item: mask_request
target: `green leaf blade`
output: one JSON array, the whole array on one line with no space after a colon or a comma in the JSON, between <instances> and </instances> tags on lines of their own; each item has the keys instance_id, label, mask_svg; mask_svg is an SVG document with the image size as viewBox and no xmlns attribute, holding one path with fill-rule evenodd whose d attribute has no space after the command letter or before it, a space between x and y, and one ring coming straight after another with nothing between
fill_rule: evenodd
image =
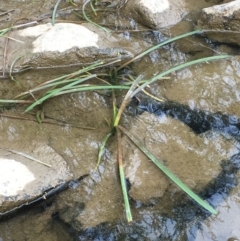
<instances>
[{"instance_id":1,"label":"green leaf blade","mask_svg":"<svg viewBox=\"0 0 240 241\"><path fill-rule=\"evenodd\" d=\"M230 57L229 55L217 55L219 56L215 56L207 57L191 61L175 66L169 69L158 74L154 77L147 81L138 88L133 92L132 96L136 95L137 93L146 87L146 86L151 84L165 76L174 72L185 68L193 65L202 63L210 61L222 59Z\"/></svg>"},{"instance_id":2,"label":"green leaf blade","mask_svg":"<svg viewBox=\"0 0 240 241\"><path fill-rule=\"evenodd\" d=\"M100 163L105 147L107 142L110 137L111 135L112 137L112 132L111 132L107 134L104 138L99 149L97 163L95 170L97 169Z\"/></svg>"},{"instance_id":3,"label":"green leaf blade","mask_svg":"<svg viewBox=\"0 0 240 241\"><path fill-rule=\"evenodd\" d=\"M190 189L177 177L163 164L149 151L147 149L136 137L126 131L124 127L118 126L119 129L124 132L124 134L128 136L129 138L151 161L169 177L174 183L186 193L195 201L201 206L208 211L213 214L217 214L217 212L212 206L202 199Z\"/></svg>"},{"instance_id":4,"label":"green leaf blade","mask_svg":"<svg viewBox=\"0 0 240 241\"><path fill-rule=\"evenodd\" d=\"M127 219L128 223L132 222L132 216L129 202L128 198L127 189L126 185L124 172L123 167L124 166L119 166L119 172L121 184L122 190L124 201L125 208L126 214Z\"/></svg>"}]
</instances>

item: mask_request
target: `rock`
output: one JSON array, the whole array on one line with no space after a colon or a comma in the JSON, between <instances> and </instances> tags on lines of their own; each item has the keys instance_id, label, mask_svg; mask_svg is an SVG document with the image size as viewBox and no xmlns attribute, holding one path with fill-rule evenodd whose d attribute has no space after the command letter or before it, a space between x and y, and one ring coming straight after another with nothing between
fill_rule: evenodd
<instances>
[{"instance_id":1,"label":"rock","mask_svg":"<svg viewBox=\"0 0 240 241\"><path fill-rule=\"evenodd\" d=\"M131 52L120 47L113 35L114 34L107 33L91 24L80 25L69 23L58 23L53 26L49 23L14 31L9 35L10 39L7 47L8 49L7 63L5 67L5 72L9 72L12 65L12 72L17 72L29 68L47 68L62 67L82 65L87 65L97 60L101 60L109 62L113 60L125 60L133 57ZM4 38L0 39L1 46L4 46ZM1 66L0 71L3 71L3 66ZM4 52L4 47L0 51Z\"/></svg>"},{"instance_id":2,"label":"rock","mask_svg":"<svg viewBox=\"0 0 240 241\"><path fill-rule=\"evenodd\" d=\"M163 96L167 99L187 105L192 109L198 109L204 111L208 111L213 113L218 112L229 115L235 115L240 119L239 98L240 87L238 81L240 74L239 68L240 68L239 62L240 60L239 56L235 56L227 59L215 61L194 66L191 67L178 72L176 76L172 75L171 80L167 80L160 83L152 86L155 95L159 96Z\"/></svg>"},{"instance_id":3,"label":"rock","mask_svg":"<svg viewBox=\"0 0 240 241\"><path fill-rule=\"evenodd\" d=\"M65 210L59 214L59 218L64 222L72 227L76 231L80 231L91 227L95 227L103 223L114 223L121 217L124 211L124 205L121 188L119 180L118 168L116 158L116 151L113 155L107 154L97 170L92 172L80 182L74 183L70 189L65 192L62 192L56 200L56 202L59 208ZM115 150L117 144L114 140L113 145Z\"/></svg>"},{"instance_id":4,"label":"rock","mask_svg":"<svg viewBox=\"0 0 240 241\"><path fill-rule=\"evenodd\" d=\"M218 5L203 9L197 24L197 29L202 29L206 30L206 36L212 40L217 42L226 43L237 45L240 45L240 35L239 31L240 27L240 0L236 0L224 4Z\"/></svg>"},{"instance_id":5,"label":"rock","mask_svg":"<svg viewBox=\"0 0 240 241\"><path fill-rule=\"evenodd\" d=\"M19 207L23 204L28 203L28 204L40 197L45 195L50 190L70 180L72 176L69 171L68 167L62 157L55 152L52 148L43 143L33 142L28 147L28 152L21 150L21 153L28 155L49 165L51 165L51 167L38 163L19 154L19 152L14 150L0 150L0 164L1 168L0 173L0 217L5 213L3 212L8 212Z\"/></svg>"},{"instance_id":6,"label":"rock","mask_svg":"<svg viewBox=\"0 0 240 241\"><path fill-rule=\"evenodd\" d=\"M109 126L104 118L110 119L112 114L109 106L105 99L97 93L92 92L82 93L60 96L52 99L44 104L44 111L45 117L41 124L37 122L35 117L30 114L21 114L24 110L14 111L16 110L2 111L0 121L0 187L0 218L6 212L19 207L23 204L46 197L48 199L47 191L52 191L73 179L77 180L88 175L95 168L96 164L99 146L109 129ZM51 165L51 168L45 166L3 149L10 149L27 154ZM5 165L6 162L15 166ZM79 192L75 194L79 197ZM5 176L1 175L6 172ZM80 195L79 199L83 199Z\"/></svg>"},{"instance_id":7,"label":"rock","mask_svg":"<svg viewBox=\"0 0 240 241\"><path fill-rule=\"evenodd\" d=\"M212 180L218 176L222 169L220 164L222 160L230 159L234 154L238 153L238 149L231 142L226 140L216 132L211 137L199 136L193 133L189 127L178 121L168 117L164 116L158 118L151 114L147 113L143 113L131 127L130 132L138 137L138 138L146 147L150 151L158 158L177 176L190 188L198 193L204 189ZM139 149L134 146L130 146L129 141L124 144L125 155L124 157L125 163L126 177L130 180L131 186L129 193L132 198L145 204L154 203L155 200L161 198L165 194L166 190L171 193L175 193L174 199L177 199L177 193L181 195L183 191L176 187L165 174L148 159Z\"/></svg>"},{"instance_id":8,"label":"rock","mask_svg":"<svg viewBox=\"0 0 240 241\"><path fill-rule=\"evenodd\" d=\"M151 28L156 29L167 27L175 24L181 21L184 15L188 10L185 6L185 1L162 0L161 1L157 0L128 0L127 5L126 3L125 13L134 19L138 22L142 23L142 24Z\"/></svg>"},{"instance_id":9,"label":"rock","mask_svg":"<svg viewBox=\"0 0 240 241\"><path fill-rule=\"evenodd\" d=\"M42 52L52 52L57 51L61 53L70 49L74 47L80 48L89 47L95 47L99 48L98 43L97 45L98 39L98 35L84 27L83 26L69 23L64 24L60 23L53 27L49 24L45 25L41 25L34 27L25 29L18 32L20 36L27 37L37 37L37 39L32 42L33 46L33 53Z\"/></svg>"},{"instance_id":10,"label":"rock","mask_svg":"<svg viewBox=\"0 0 240 241\"><path fill-rule=\"evenodd\" d=\"M56 211L54 210L55 204L46 205L43 210L39 206L34 208L35 212L29 212L29 210L26 210L19 215L18 215L13 218L1 222L0 229L0 234L1 236L0 241L7 240L9 236L9 232L11 235L12 240L17 239L15 240L21 241L26 240L26 237L28 237L27 240L41 241L45 240L52 241L64 240L65 241L71 241L72 239L65 229L57 222L54 223L53 216ZM40 212L36 212L37 209Z\"/></svg>"}]
</instances>

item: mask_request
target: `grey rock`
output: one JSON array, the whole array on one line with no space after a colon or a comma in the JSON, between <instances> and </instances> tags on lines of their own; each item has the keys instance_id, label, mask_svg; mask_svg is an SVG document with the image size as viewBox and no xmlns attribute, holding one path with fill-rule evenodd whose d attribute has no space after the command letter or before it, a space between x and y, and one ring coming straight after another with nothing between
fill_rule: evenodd
<instances>
[{"instance_id":1,"label":"grey rock","mask_svg":"<svg viewBox=\"0 0 240 241\"><path fill-rule=\"evenodd\" d=\"M240 27L240 0L236 0L231 2L230 2L203 9L197 24L197 28L206 30L206 36L212 40L217 42L226 43L237 45L240 45L240 35L239 31Z\"/></svg>"},{"instance_id":2,"label":"grey rock","mask_svg":"<svg viewBox=\"0 0 240 241\"><path fill-rule=\"evenodd\" d=\"M128 15L137 21L151 28L156 29L167 27L175 24L181 21L184 15L188 10L185 6L184 1L162 0L128 0L125 10L126 14Z\"/></svg>"},{"instance_id":3,"label":"grey rock","mask_svg":"<svg viewBox=\"0 0 240 241\"><path fill-rule=\"evenodd\" d=\"M0 167L1 165L0 178L0 216L3 216L5 212L7 213L23 205L27 204L27 205L41 196L44 198L48 191L70 180L72 176L66 163L61 156L56 153L51 147L43 143L35 142L33 141L28 147L28 151L18 151L10 149L10 151L1 149L0 154ZM21 155L20 153L28 156L30 151L30 156L51 166L49 167L36 162Z\"/></svg>"},{"instance_id":4,"label":"grey rock","mask_svg":"<svg viewBox=\"0 0 240 241\"><path fill-rule=\"evenodd\" d=\"M35 69L46 68L52 68L83 65L87 65L98 60L109 62L116 60L126 60L133 57L132 53L119 46L118 42L112 33L108 33L98 28L91 24L80 25L69 23L58 23L53 26L49 23L14 31L10 34L9 42L7 48L6 66L0 66L0 72L2 71L9 72L12 65L12 72L17 72L31 68ZM0 55L3 55L4 47L0 48ZM0 46L4 46L3 37L0 41Z\"/></svg>"}]
</instances>

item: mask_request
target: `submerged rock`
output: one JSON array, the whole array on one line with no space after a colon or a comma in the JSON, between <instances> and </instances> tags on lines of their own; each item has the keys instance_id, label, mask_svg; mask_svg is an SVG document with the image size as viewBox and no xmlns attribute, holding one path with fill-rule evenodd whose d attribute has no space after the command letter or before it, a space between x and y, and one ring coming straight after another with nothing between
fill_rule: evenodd
<instances>
[{"instance_id":1,"label":"submerged rock","mask_svg":"<svg viewBox=\"0 0 240 241\"><path fill-rule=\"evenodd\" d=\"M223 4L217 5L207 8L203 9L198 22L197 28L206 30L206 36L212 40L223 43L227 43L236 45L240 45L240 35L239 31L240 27L240 0L236 0Z\"/></svg>"},{"instance_id":2,"label":"submerged rock","mask_svg":"<svg viewBox=\"0 0 240 241\"><path fill-rule=\"evenodd\" d=\"M16 72L31 68L45 68L64 67L78 65L87 65L93 63L94 61L101 60L109 62L115 60L125 60L133 57L132 53L122 48L112 34L107 33L91 24L80 25L69 23L58 23L53 26L49 23L48 23L12 32L9 37L6 66L0 66L0 71L9 72L12 65L12 72ZM0 49L0 54L4 52L4 48ZM1 46L4 46L2 38L0 41L2 42Z\"/></svg>"},{"instance_id":3,"label":"submerged rock","mask_svg":"<svg viewBox=\"0 0 240 241\"><path fill-rule=\"evenodd\" d=\"M82 93L84 92L56 97L44 104L44 118L40 124L36 121L36 117L29 114L20 115L24 110L18 111L14 110L4 111L1 113L0 124L0 218L11 214L32 203L36 204L36 201L52 202L48 197L58 191L60 187L66 187L70 180L77 180L86 177L96 166L98 150L100 144L109 128L105 118L111 118L111 112L109 106L104 98L97 93L92 92ZM49 167L33 161L16 153L21 152L52 166ZM76 201L82 202L87 196L87 192L82 192L83 196L74 190L76 197ZM72 198L66 190L65 201ZM85 185L84 190L92 188ZM107 219L99 218L97 220L105 221ZM70 204L70 200L64 207ZM107 198L106 205L109 205ZM99 195L95 197L99 200ZM109 177L108 180L106 184L109 184ZM92 181L92 177L90 177L90 182ZM91 205L90 200L88 205Z\"/></svg>"},{"instance_id":4,"label":"submerged rock","mask_svg":"<svg viewBox=\"0 0 240 241\"><path fill-rule=\"evenodd\" d=\"M222 169L221 164L222 160L231 159L229 158L239 152L233 143L224 139L218 132L209 137L196 135L189 127L178 121L164 115L159 117L144 112L131 127L130 132L135 135L146 147L150 151L160 160L177 176L190 188L199 193L201 191L220 174ZM130 182L131 186L129 193L134 200L147 204L152 203L157 199L162 198L166 191L173 193L183 192L173 184L168 177L167 177L135 146L130 148L129 142L125 143L125 161L126 175ZM176 194L174 199L178 199Z\"/></svg>"},{"instance_id":5,"label":"submerged rock","mask_svg":"<svg viewBox=\"0 0 240 241\"><path fill-rule=\"evenodd\" d=\"M218 187L219 183L215 182L222 174L224 166L223 161L228 160L239 152L233 140L224 138L219 132L212 131L202 135L195 134L189 127L178 120L173 119L164 115L157 117L155 115L145 112L140 116L133 120L129 132L136 135L139 140L177 176L189 187L197 193L207 192L208 186L214 184L214 187ZM106 223L114 223L122 216L124 211L123 202L118 175L116 142L112 141L110 148L111 153L107 151L104 159L100 164L98 172L92 172L81 181L73 184L72 188L60 194L57 200L57 204L59 208L64 210L60 215L60 219L77 231L81 231L89 228L98 227L98 225ZM137 214L136 207L145 207L141 204L155 204L165 213L171 214L175 205L179 205L186 195L152 162L127 138L123 137L122 142L125 176L128 181L129 195L135 202L135 209L132 201L131 207L134 214ZM230 169L229 175L235 175ZM162 203L160 208L158 202ZM223 185L231 185L227 183Z\"/></svg>"},{"instance_id":6,"label":"submerged rock","mask_svg":"<svg viewBox=\"0 0 240 241\"><path fill-rule=\"evenodd\" d=\"M188 68L177 72L175 76L172 75L170 80L162 81L153 85L153 91L156 96L163 96L168 100L180 103L180 104L187 105L191 110L197 109L202 111L206 111L214 113L220 112L220 113L228 115L234 115L240 118L239 99L240 101L240 88L239 84L240 72L239 56L235 56L227 59L215 61L194 66Z\"/></svg>"},{"instance_id":7,"label":"submerged rock","mask_svg":"<svg viewBox=\"0 0 240 241\"><path fill-rule=\"evenodd\" d=\"M96 171L93 171L87 176L80 181L74 183L66 192L62 192L56 200L58 207L63 210L59 216L61 220L71 226L75 231L79 231L98 226L99 224L106 223L114 223L123 215L124 209L121 188L118 178L118 168L116 164L116 153L113 155L107 154ZM115 150L116 147L116 143L114 140L113 144Z\"/></svg>"}]
</instances>

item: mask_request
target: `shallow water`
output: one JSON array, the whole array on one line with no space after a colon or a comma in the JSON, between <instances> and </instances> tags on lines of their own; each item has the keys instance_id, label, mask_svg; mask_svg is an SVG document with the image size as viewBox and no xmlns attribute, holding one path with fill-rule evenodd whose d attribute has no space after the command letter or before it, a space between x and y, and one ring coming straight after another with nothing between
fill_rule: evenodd
<instances>
[{"instance_id":1,"label":"shallow water","mask_svg":"<svg viewBox=\"0 0 240 241\"><path fill-rule=\"evenodd\" d=\"M134 220L129 226L126 222L115 157L116 143L112 138L98 172L91 172L95 167L98 148L100 143L105 135L109 130L109 121L112 115L111 106L111 97L98 93L83 93L55 98L49 101L43 106L46 118L65 121L67 125L39 124L33 121L24 121L11 118L1 117L0 124L2 133L8 129L6 133L6 143L2 140L1 145L14 142L17 147L25 146L32 140L45 142L67 161L74 178L62 192L48 199L24 209L15 216L6 217L0 221L0 241L25 240L47 240L51 241L86 240L102 241L119 240L164 240L181 241L220 240L227 241L240 239L239 224L240 220L239 173L240 164L239 143L239 121L240 115L238 106L239 98L240 59L236 57L229 60L223 60L213 64L196 66L171 75L171 79L161 81L153 86L149 91L158 96L162 96L170 100L166 104L155 107L151 102L141 108L159 116L159 123L164 123L169 116L190 127L181 134L182 129L178 127L170 133L178 133L174 140L182 146L187 157L193 145L182 137L194 134L200 140L217 139L219 135L230 147L231 158L219 160L219 172L215 174L215 170L204 170L215 177L198 192L219 211L216 216L210 215L189 199L166 180L166 190L162 197L155 197L147 203L131 199L131 204ZM189 47L187 54L182 51L188 47L190 42L169 45L162 50L156 51L132 65L132 71L136 76L143 73L146 78L155 74L175 64L207 54L212 53L204 39L198 38L191 38L192 44L201 43L208 47L201 47L196 57L188 53L195 50ZM119 34L123 42L140 40L140 44L136 44L136 50L159 42L166 38L165 34L159 32L133 33L126 31ZM48 70L44 71L29 71L16 76L24 88L28 89L35 85L59 75L59 70ZM1 96L11 98L21 91L18 87L8 79L2 81ZM191 15L178 26L168 30L170 34L175 35L188 30L191 19ZM24 109L20 106L1 113L20 115ZM126 113L123 121L125 126L131 126L135 119ZM219 144L216 140L215 148L222 156L228 151ZM195 10L211 5L214 1L201 1ZM148 169L144 171L150 176L161 171ZM50 11L52 5L47 0L44 4L46 10ZM156 141L162 142L167 135L161 134ZM139 130L138 135L143 137L147 136L146 132ZM110 20L117 22L122 22L115 16L111 16ZM135 154L136 150L127 143L127 148ZM92 127L93 130L78 128L73 126ZM25 4L23 14L28 11ZM63 74L72 70L61 70ZM25 137L26 129L31 130ZM200 177L202 170L197 169ZM34 112L28 116L34 118ZM156 180L157 176L153 176L151 180ZM204 152L199 146L199 153ZM20 3L15 8L21 8ZM13 21L19 15L14 15ZM149 124L148 129L154 128ZM190 183L195 180L186 180Z\"/></svg>"}]
</instances>

